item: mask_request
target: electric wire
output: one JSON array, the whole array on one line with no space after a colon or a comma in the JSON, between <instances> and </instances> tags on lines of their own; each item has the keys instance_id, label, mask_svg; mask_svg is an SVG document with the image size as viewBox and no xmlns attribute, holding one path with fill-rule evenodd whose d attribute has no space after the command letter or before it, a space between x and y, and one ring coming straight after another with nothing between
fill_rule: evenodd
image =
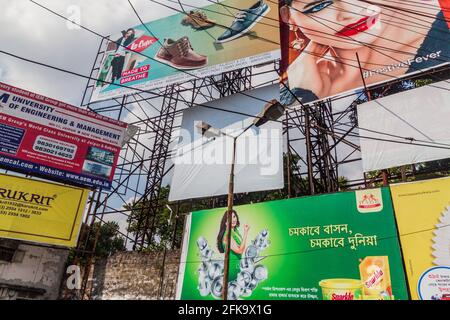
<instances>
[{"instance_id":1,"label":"electric wire","mask_svg":"<svg viewBox=\"0 0 450 320\"><path fill-rule=\"evenodd\" d=\"M103 39L107 39L108 38L86 27L67 18L45 6L40 4L33 0L28 0L36 5L61 18L67 21L75 24L87 31L94 34ZM131 50L122 45L120 45L130 51L152 60L156 60L155 59L146 55L142 53ZM162 4L154 0L148 0L150 1L172 9L178 12L180 12L178 9ZM389 77L399 79L399 77L394 76L381 72L379 73ZM359 66L344 63L340 61L339 63L348 65L359 69ZM244 93L240 93L258 100L263 100L257 97L253 97ZM182 72L194 77L199 78L183 70L180 72ZM327 60L333 61L335 60L325 57L323 58ZM363 68L362 69L366 71L371 71ZM441 89L448 90L446 87ZM268 101L263 101L266 102Z\"/></svg>"},{"instance_id":2,"label":"electric wire","mask_svg":"<svg viewBox=\"0 0 450 320\"><path fill-rule=\"evenodd\" d=\"M313 248L306 250L295 250L287 252L282 252L264 255L260 256L265 258L276 257L282 257L292 255L306 254L320 251L327 250L346 248L350 248L351 244L347 244L342 247L337 247L322 248L324 247L317 248ZM408 236L442 229L450 226L450 224L442 225L442 226L424 229L417 230L409 232L401 233L390 236L377 237L377 244L379 240L380 241L390 240L397 239L401 241L401 238ZM183 261L179 260L181 261L166 263L169 264L180 265L184 264L199 263L203 262L200 260L187 260ZM238 261L243 260L246 258L244 257L237 259L233 259L233 261ZM221 209L223 208L214 208L207 211L212 211ZM213 259L214 260L222 260L221 258ZM227 210L224 207L223 210ZM397 231L398 229L397 225L396 227ZM183 237L185 236L183 232Z\"/></svg>"},{"instance_id":3,"label":"electric wire","mask_svg":"<svg viewBox=\"0 0 450 320\"><path fill-rule=\"evenodd\" d=\"M347 37L353 42L351 43L357 42L389 58L393 58L373 48L373 45L360 41L357 41L350 37ZM367 71L371 72L371 70L354 65L342 62L343 61L337 61L331 58L323 57L323 59L350 66ZM149 1L163 6L167 8L171 8L175 11L181 13L185 13L177 9L161 3L155 0L149 0ZM388 77L398 78L398 77L382 72L378 72L378 73ZM398 52L414 56L416 54L402 51ZM235 9L239 9L237 8L220 3L220 5ZM447 60L435 59L447 63L449 62ZM417 71L423 71L423 70L415 68L411 68ZM394 40L389 40L404 45L406 45ZM448 82L449 81L438 78L436 79L439 80ZM398 60L394 59L395 60L403 64L403 61ZM384 65L386 68L392 65ZM450 90L445 88L441 88L445 90ZM331 22L325 18L324 20ZM299 11L299 10L293 8L294 10ZM310 52L304 51L305 52L311 54ZM413 48L419 50L419 48ZM210 0L207 1L211 2Z\"/></svg>"},{"instance_id":4,"label":"electric wire","mask_svg":"<svg viewBox=\"0 0 450 320\"><path fill-rule=\"evenodd\" d=\"M254 116L246 114L243 114L250 117L254 117ZM64 71L61 69L59 69L59 71ZM405 139L407 139L407 137L402 137ZM228 111L226 110L220 110L223 111ZM32 2L34 2L33 0ZM67 71L66 69L65 71ZM74 74L73 72L72 74ZM146 92L145 90L144 92ZM204 106L203 104L202 106Z\"/></svg>"},{"instance_id":5,"label":"electric wire","mask_svg":"<svg viewBox=\"0 0 450 320\"><path fill-rule=\"evenodd\" d=\"M99 80L94 78L77 73L67 70L39 62L34 61L30 59L25 58L0 50L0 54L5 54L24 61L35 64L39 65L62 72L65 72L70 74L88 79L95 80ZM263 119L263 117L253 115L241 112L228 110L203 104L194 103L194 105L211 109L219 111L237 114L256 119L256 118ZM409 144L434 148L445 149L450 149L450 148L446 148L441 146L435 146L422 144L418 144L408 143ZM397 143L405 143L407 142L402 142L384 139L380 139L371 137L364 137L364 138L376 140L381 141L385 141ZM283 123L286 121L280 120L269 120L270 121ZM296 127L299 125L295 124L290 123L290 125ZM404 137L404 139L410 141L410 137ZM136 90L141 90L145 92L144 90L140 89L132 88Z\"/></svg>"},{"instance_id":6,"label":"electric wire","mask_svg":"<svg viewBox=\"0 0 450 320\"><path fill-rule=\"evenodd\" d=\"M85 78L88 78L92 80L100 80L93 78L87 76L60 68L54 67L53 66L41 63L28 59L23 58L16 55L10 54L4 51L0 51L0 53L6 54L24 61L37 64L42 66L56 70L61 72L65 72L74 75ZM256 116L249 114L241 112L232 111L216 107L208 106L204 104L195 104L202 107L214 109L219 111L233 113L253 118L257 118ZM434 147L430 145L416 144L419 146ZM410 141L410 137L401 137L405 140ZM278 120L273 122L278 122L283 123L283 121ZM380 140L378 141L387 141L386 139ZM289 125L298 126L295 124L291 124ZM441 146L437 146L438 148L442 148ZM390 142L396 142L395 140ZM433 143L432 141L427 143ZM373 137L369 139L374 139ZM440 144L439 142L435 144ZM141 121L144 119L140 119ZM358 128L360 127L355 127ZM370 137L365 137L368 138ZM400 143L402 142L397 142Z\"/></svg>"}]
</instances>

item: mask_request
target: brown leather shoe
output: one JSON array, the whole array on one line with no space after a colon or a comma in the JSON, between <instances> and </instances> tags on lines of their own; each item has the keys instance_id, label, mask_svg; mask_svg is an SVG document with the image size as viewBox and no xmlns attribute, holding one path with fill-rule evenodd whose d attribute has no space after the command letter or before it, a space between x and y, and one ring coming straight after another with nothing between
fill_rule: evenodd
<instances>
[{"instance_id":1,"label":"brown leather shoe","mask_svg":"<svg viewBox=\"0 0 450 320\"><path fill-rule=\"evenodd\" d=\"M160 62L171 66L177 69L194 69L201 68L207 66L208 62L207 56L201 55L195 52L194 51L190 43L189 39L185 36L175 41L171 39L165 39L163 45L157 53L154 59Z\"/></svg>"},{"instance_id":2,"label":"brown leather shoe","mask_svg":"<svg viewBox=\"0 0 450 320\"><path fill-rule=\"evenodd\" d=\"M203 11L190 11L183 19L181 23L187 26L191 25L193 28L198 29L204 29L212 27L215 25L215 21L209 19Z\"/></svg>"}]
</instances>

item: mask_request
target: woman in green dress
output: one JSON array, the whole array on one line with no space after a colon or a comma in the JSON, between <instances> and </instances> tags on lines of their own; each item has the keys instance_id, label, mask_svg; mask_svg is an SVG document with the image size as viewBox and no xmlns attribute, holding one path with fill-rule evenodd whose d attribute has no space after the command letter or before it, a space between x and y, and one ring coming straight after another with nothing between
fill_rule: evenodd
<instances>
[{"instance_id":1,"label":"woman in green dress","mask_svg":"<svg viewBox=\"0 0 450 320\"><path fill-rule=\"evenodd\" d=\"M240 260L246 248L246 244L249 230L249 225L245 224L243 228L243 236L239 230L240 222L237 213L233 210L232 214L231 233L230 259L229 276L229 281L235 281L240 270ZM217 239L217 245L219 253L224 253L227 243L227 212L225 212L221 222L219 233Z\"/></svg>"}]
</instances>

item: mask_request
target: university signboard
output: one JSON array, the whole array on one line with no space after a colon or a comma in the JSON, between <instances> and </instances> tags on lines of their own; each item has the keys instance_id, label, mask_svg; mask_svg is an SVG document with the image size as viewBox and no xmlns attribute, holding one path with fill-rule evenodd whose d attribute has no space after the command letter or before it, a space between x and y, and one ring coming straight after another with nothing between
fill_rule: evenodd
<instances>
[{"instance_id":1,"label":"university signboard","mask_svg":"<svg viewBox=\"0 0 450 320\"><path fill-rule=\"evenodd\" d=\"M0 165L5 168L29 174L33 174L61 181L93 187L110 188L121 149L126 137L128 124L108 118L93 112L73 106L24 90L0 82Z\"/></svg>"}]
</instances>

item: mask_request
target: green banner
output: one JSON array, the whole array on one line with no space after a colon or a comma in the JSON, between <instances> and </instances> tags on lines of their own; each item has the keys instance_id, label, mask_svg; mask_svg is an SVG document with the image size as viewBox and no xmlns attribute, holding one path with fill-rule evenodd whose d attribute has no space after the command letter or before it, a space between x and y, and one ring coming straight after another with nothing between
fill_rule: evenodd
<instances>
[{"instance_id":1,"label":"green banner","mask_svg":"<svg viewBox=\"0 0 450 320\"><path fill-rule=\"evenodd\" d=\"M377 300L408 299L405 277L390 195L388 188L382 188L284 200L235 207L232 224L229 285L229 299L296 300ZM223 252L226 247L226 229L225 208L194 212L188 217L178 287L177 297L181 299L221 299L223 276Z\"/></svg>"}]
</instances>

